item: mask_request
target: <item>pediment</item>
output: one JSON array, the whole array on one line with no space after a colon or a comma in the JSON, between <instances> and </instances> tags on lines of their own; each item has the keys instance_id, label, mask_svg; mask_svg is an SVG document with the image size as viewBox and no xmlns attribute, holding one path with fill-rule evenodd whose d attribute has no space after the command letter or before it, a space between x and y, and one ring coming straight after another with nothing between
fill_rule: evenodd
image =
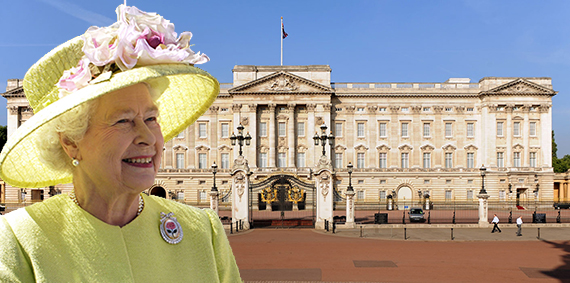
<instances>
[{"instance_id":1,"label":"pediment","mask_svg":"<svg viewBox=\"0 0 570 283\"><path fill-rule=\"evenodd\" d=\"M25 93L23 87L21 86L9 90L4 93L2 93L2 96L6 98L15 97L25 97Z\"/></svg>"},{"instance_id":2,"label":"pediment","mask_svg":"<svg viewBox=\"0 0 570 283\"><path fill-rule=\"evenodd\" d=\"M261 93L266 94L282 94L286 93L305 94L324 94L329 95L334 91L329 87L290 73L284 71L280 71L242 85L232 88L227 91L231 94L250 94L254 93L259 94Z\"/></svg>"},{"instance_id":3,"label":"pediment","mask_svg":"<svg viewBox=\"0 0 570 283\"><path fill-rule=\"evenodd\" d=\"M529 81L522 78L520 78L515 80L508 83L504 84L482 93L488 95L546 95L553 96L557 94L557 92L551 89Z\"/></svg>"}]
</instances>

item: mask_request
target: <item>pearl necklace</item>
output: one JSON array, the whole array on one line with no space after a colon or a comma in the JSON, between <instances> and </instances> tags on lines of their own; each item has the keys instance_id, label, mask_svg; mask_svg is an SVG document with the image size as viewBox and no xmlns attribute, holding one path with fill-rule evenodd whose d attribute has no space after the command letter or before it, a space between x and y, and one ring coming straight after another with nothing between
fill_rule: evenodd
<instances>
[{"instance_id":1,"label":"pearl necklace","mask_svg":"<svg viewBox=\"0 0 570 283\"><path fill-rule=\"evenodd\" d=\"M142 196L140 194L139 196L139 204L137 212L137 214L135 215L139 216L144 208L144 201ZM74 190L69 194L69 196L71 199L77 206L81 207L76 197Z\"/></svg>"}]
</instances>

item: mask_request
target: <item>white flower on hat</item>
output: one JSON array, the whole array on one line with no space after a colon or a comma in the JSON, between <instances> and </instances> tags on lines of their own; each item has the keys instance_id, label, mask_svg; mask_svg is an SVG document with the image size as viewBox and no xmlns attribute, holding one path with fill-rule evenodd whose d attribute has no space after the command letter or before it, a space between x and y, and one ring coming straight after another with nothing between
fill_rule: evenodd
<instances>
[{"instance_id":1,"label":"white flower on hat","mask_svg":"<svg viewBox=\"0 0 570 283\"><path fill-rule=\"evenodd\" d=\"M170 63L202 64L209 61L209 57L205 54L197 53L191 50L189 42L192 36L191 32L183 32L179 38L174 29L174 24L155 13L146 13L135 7L120 5L117 9L118 22L108 27L90 27L83 36L84 43L83 50L85 56L77 66L65 72L57 85L60 89L60 96L66 95L91 83L104 81L100 78L91 82L91 80L100 74L89 73L89 79L85 82L87 74L79 79L75 74L80 71L89 72L89 63L99 67L115 64L122 71L143 66ZM117 68L105 68L106 72L106 78L110 77L110 71Z\"/></svg>"}]
</instances>

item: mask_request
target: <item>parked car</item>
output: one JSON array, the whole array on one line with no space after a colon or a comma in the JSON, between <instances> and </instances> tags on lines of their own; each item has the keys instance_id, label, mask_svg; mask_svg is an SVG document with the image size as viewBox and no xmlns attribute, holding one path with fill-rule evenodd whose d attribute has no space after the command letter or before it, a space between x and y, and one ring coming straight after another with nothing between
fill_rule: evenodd
<instances>
[{"instance_id":1,"label":"parked car","mask_svg":"<svg viewBox=\"0 0 570 283\"><path fill-rule=\"evenodd\" d=\"M409 221L412 222L424 222L425 220L424 216L424 212L422 208L416 207L414 208L410 208L410 211L408 212L409 216Z\"/></svg>"}]
</instances>

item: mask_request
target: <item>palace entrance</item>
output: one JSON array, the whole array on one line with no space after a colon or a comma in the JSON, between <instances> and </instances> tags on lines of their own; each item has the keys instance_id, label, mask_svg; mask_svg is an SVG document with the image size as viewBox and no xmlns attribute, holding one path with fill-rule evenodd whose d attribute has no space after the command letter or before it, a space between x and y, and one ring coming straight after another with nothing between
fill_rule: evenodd
<instances>
[{"instance_id":1,"label":"palace entrance","mask_svg":"<svg viewBox=\"0 0 570 283\"><path fill-rule=\"evenodd\" d=\"M315 184L302 181L297 176L282 174L276 174L258 183L251 184L250 207L250 212L251 222L254 228L267 227L314 227L315 219Z\"/></svg>"}]
</instances>

